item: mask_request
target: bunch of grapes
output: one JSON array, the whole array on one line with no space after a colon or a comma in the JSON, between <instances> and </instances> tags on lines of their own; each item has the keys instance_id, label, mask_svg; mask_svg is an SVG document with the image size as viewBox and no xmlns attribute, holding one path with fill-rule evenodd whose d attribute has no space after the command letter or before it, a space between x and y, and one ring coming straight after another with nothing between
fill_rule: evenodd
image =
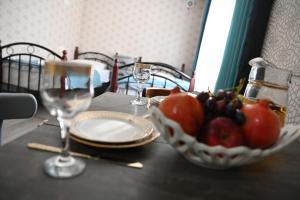
<instances>
[{"instance_id":1,"label":"bunch of grapes","mask_svg":"<svg viewBox=\"0 0 300 200\"><path fill-rule=\"evenodd\" d=\"M218 94L214 95L210 92L202 92L197 95L197 100L204 106L205 110L205 121L207 122L213 119L214 118L221 116L223 117L227 117L231 119L239 125L243 124L245 121L245 117L243 113L242 113L240 109L242 108L243 104L241 100L236 96L235 92L231 90L225 91L221 89L216 93Z\"/></svg>"}]
</instances>

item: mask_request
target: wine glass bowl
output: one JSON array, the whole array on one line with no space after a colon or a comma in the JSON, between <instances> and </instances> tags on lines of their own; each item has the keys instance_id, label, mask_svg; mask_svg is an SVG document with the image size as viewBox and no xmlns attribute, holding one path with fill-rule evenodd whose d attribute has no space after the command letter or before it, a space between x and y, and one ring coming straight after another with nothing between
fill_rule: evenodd
<instances>
[{"instance_id":1,"label":"wine glass bowl","mask_svg":"<svg viewBox=\"0 0 300 200\"><path fill-rule=\"evenodd\" d=\"M40 92L42 101L44 105L52 116L56 116L60 124L61 132L61 138L64 146L61 155L55 156L47 160L46 161L44 167L47 174L53 177L60 178L66 178L75 176L81 173L85 167L85 163L81 160L73 158L69 152L69 131L72 118L80 112L86 110L89 106L94 93L92 83L92 66L85 64L68 62L64 61L47 61L46 60L42 78L42 87Z\"/></svg>"},{"instance_id":2,"label":"wine glass bowl","mask_svg":"<svg viewBox=\"0 0 300 200\"><path fill-rule=\"evenodd\" d=\"M137 62L133 67L133 69L132 74L134 79L137 83L137 95L136 99L132 100L131 103L131 104L136 105L143 105L147 104L147 101L143 99L142 98L142 94L143 84L147 82L150 78L151 74L151 65L149 64L141 63Z\"/></svg>"}]
</instances>

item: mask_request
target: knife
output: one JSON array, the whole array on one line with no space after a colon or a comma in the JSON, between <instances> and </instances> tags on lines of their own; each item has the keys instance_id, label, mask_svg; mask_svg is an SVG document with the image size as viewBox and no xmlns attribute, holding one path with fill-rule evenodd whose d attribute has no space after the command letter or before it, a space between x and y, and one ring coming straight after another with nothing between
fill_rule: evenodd
<instances>
[{"instance_id":1,"label":"knife","mask_svg":"<svg viewBox=\"0 0 300 200\"><path fill-rule=\"evenodd\" d=\"M83 158L95 160L104 160L115 163L120 165L138 169L142 169L143 168L143 164L139 162L136 162L128 163L125 161L115 160L115 158L109 158L105 156L105 158L103 157L97 156L97 157L89 155L89 154L82 153L70 151L70 155ZM37 143L28 143L27 146L30 149L40 150L45 151L57 153L61 153L62 151L62 149L61 148L43 144Z\"/></svg>"}]
</instances>

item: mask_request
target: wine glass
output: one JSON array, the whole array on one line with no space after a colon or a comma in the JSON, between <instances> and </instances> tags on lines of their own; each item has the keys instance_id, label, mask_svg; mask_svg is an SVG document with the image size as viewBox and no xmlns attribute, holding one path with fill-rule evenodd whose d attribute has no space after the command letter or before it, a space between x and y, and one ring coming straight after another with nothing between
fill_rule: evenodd
<instances>
[{"instance_id":1,"label":"wine glass","mask_svg":"<svg viewBox=\"0 0 300 200\"><path fill-rule=\"evenodd\" d=\"M81 159L76 159L70 155L69 148L69 132L72 118L81 111L86 110L89 106L94 93L92 82L92 68L90 65L79 63L75 63L63 61L46 61L43 73L42 86L40 94L44 105L48 110L50 114L56 116L60 124L61 130L61 137L63 145L62 154L49 158L44 165L45 172L49 175L56 178L66 178L75 176L81 173L85 168L85 164Z\"/></svg>"},{"instance_id":2,"label":"wine glass","mask_svg":"<svg viewBox=\"0 0 300 200\"><path fill-rule=\"evenodd\" d=\"M142 99L142 94L143 84L147 82L150 78L151 74L151 65L149 64L141 63L137 62L133 67L133 77L137 83L137 95L136 99L132 100L131 103L131 104L136 105L143 105L147 104L147 101L144 99Z\"/></svg>"}]
</instances>

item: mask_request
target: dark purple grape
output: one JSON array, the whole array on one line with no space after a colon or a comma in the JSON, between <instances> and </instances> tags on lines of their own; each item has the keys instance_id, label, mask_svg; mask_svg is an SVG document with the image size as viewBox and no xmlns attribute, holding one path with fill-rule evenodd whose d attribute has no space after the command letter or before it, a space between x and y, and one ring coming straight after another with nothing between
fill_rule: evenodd
<instances>
[{"instance_id":1,"label":"dark purple grape","mask_svg":"<svg viewBox=\"0 0 300 200\"><path fill-rule=\"evenodd\" d=\"M227 116L233 119L234 119L235 113L236 113L236 109L233 103L231 102L227 104L226 107L225 113L226 115Z\"/></svg>"},{"instance_id":2,"label":"dark purple grape","mask_svg":"<svg viewBox=\"0 0 300 200\"><path fill-rule=\"evenodd\" d=\"M206 101L204 105L205 106L205 110L208 112L213 112L216 104L216 98L212 96L210 97L206 100Z\"/></svg>"},{"instance_id":3,"label":"dark purple grape","mask_svg":"<svg viewBox=\"0 0 300 200\"><path fill-rule=\"evenodd\" d=\"M240 125L244 123L245 123L246 119L244 113L238 109L237 109L235 114L234 119L235 122Z\"/></svg>"},{"instance_id":4,"label":"dark purple grape","mask_svg":"<svg viewBox=\"0 0 300 200\"><path fill-rule=\"evenodd\" d=\"M237 109L241 109L243 105L242 101L240 99L236 98L237 99L233 99L232 102L233 103L235 108Z\"/></svg>"},{"instance_id":5,"label":"dark purple grape","mask_svg":"<svg viewBox=\"0 0 300 200\"><path fill-rule=\"evenodd\" d=\"M219 89L216 95L216 99L219 100L225 99L226 94L224 90L223 89Z\"/></svg>"},{"instance_id":6,"label":"dark purple grape","mask_svg":"<svg viewBox=\"0 0 300 200\"><path fill-rule=\"evenodd\" d=\"M205 121L208 122L214 118L215 117L216 117L214 113L212 112L207 112L205 115Z\"/></svg>"},{"instance_id":7,"label":"dark purple grape","mask_svg":"<svg viewBox=\"0 0 300 200\"><path fill-rule=\"evenodd\" d=\"M209 93L207 92L201 92L196 96L198 97L196 97L198 101L204 105L206 101L209 97Z\"/></svg>"},{"instance_id":8,"label":"dark purple grape","mask_svg":"<svg viewBox=\"0 0 300 200\"><path fill-rule=\"evenodd\" d=\"M233 99L234 99L235 95L236 94L232 91L226 91L225 96L226 99L230 101Z\"/></svg>"},{"instance_id":9,"label":"dark purple grape","mask_svg":"<svg viewBox=\"0 0 300 200\"><path fill-rule=\"evenodd\" d=\"M222 100L218 100L216 101L215 112L218 114L216 115L223 116L225 115L226 106L226 102L223 98Z\"/></svg>"}]
</instances>

